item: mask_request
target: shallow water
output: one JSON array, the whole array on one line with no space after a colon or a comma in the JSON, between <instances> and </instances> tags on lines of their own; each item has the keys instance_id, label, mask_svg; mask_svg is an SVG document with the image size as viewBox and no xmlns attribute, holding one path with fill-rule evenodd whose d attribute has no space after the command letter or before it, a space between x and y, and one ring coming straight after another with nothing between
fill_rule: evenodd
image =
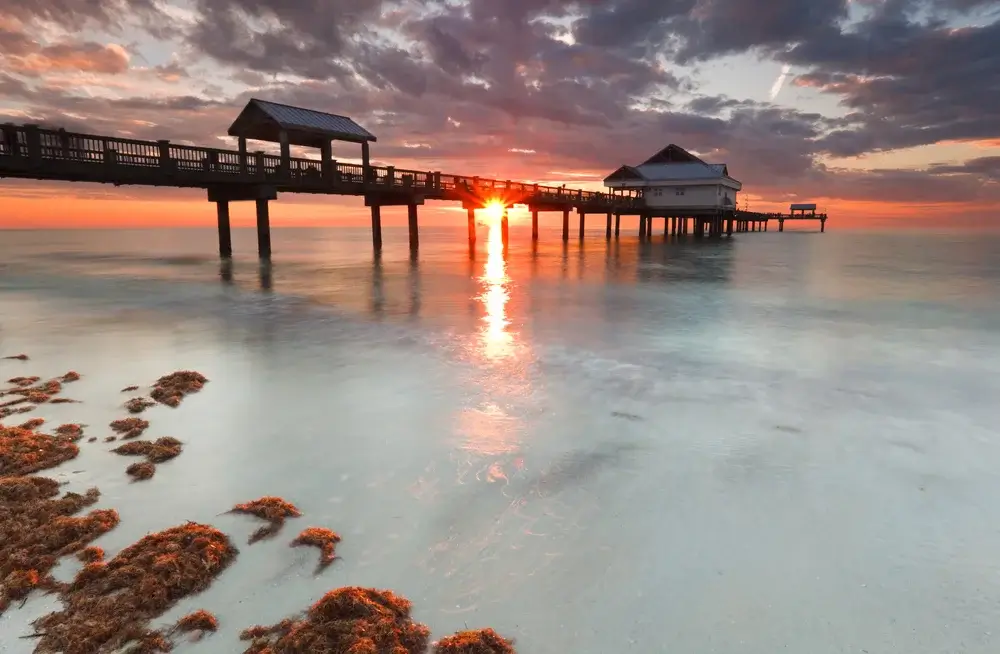
<instances>
[{"instance_id":1,"label":"shallow water","mask_svg":"<svg viewBox=\"0 0 1000 654\"><path fill-rule=\"evenodd\" d=\"M146 533L193 519L217 525L241 546L238 561L208 592L179 604L168 620L197 607L217 612L224 630L189 651L238 651L237 631L253 623L274 623L342 584L391 588L409 597L436 637L464 627L490 626L516 639L521 653L698 652L994 652L1000 620L1000 449L995 402L1000 385L1000 241L978 235L744 234L717 242L604 241L603 226L564 248L553 230L533 249L524 225L515 225L506 255L496 233L483 231L473 257L460 230L424 229L415 261L405 247L405 229L386 229L386 253L374 261L363 229L275 230L273 267L261 269L253 256L253 232L236 229L233 267L219 266L210 230L0 232L0 355L28 352L32 362L0 362L0 375L84 373L65 393L84 404L45 407L37 413L51 422L82 421L99 437L122 412L119 389L183 367L201 370L212 382L177 409L153 408L148 438L171 434L185 441L185 452L147 483L130 484L111 445L81 443L82 455L52 473L76 487L100 486L101 504L121 511L122 525L97 542L111 554ZM222 513L235 503L268 494L284 496L305 512L273 540L247 547L254 521ZM316 551L286 547L299 529L312 525L329 527L343 535L336 564L315 578ZM45 597L0 618L1 651L30 652L29 619L53 607Z\"/></svg>"}]
</instances>

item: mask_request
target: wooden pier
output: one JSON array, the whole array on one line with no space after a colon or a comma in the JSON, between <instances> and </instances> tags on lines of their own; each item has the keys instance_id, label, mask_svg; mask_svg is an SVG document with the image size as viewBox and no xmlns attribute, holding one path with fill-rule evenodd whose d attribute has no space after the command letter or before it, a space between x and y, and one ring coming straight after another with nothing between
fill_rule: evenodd
<instances>
[{"instance_id":1,"label":"wooden pier","mask_svg":"<svg viewBox=\"0 0 1000 654\"><path fill-rule=\"evenodd\" d=\"M467 211L469 244L473 246L476 236L475 210L497 204L503 205L502 231L505 244L508 240L507 208L526 204L532 217L532 238L537 241L540 212L562 213L562 241L569 241L571 211L577 214L581 240L587 214L604 214L607 239L619 236L621 215L637 215L640 219L640 239L651 238L653 219L664 218L666 234L680 235L692 232L696 237L721 236L724 226L727 233L765 229L771 215L734 211L682 216L650 212L639 192L630 190L606 193L479 177L371 165L369 146L376 138L348 118L252 99L228 131L239 140L238 151L176 144L165 140L149 141L47 129L32 125L0 125L0 177L205 189L209 201L216 203L220 257L232 257L229 202L250 201L255 202L259 257L267 260L271 255L269 205L281 192L361 196L371 211L373 249L382 249L381 208L385 206L407 206L410 248L419 247L418 207L430 199L460 202ZM334 140L361 144L362 164L344 163L333 159L331 146ZM247 139L280 143L280 155L247 150ZM290 157L290 145L318 148L320 159Z\"/></svg>"}]
</instances>

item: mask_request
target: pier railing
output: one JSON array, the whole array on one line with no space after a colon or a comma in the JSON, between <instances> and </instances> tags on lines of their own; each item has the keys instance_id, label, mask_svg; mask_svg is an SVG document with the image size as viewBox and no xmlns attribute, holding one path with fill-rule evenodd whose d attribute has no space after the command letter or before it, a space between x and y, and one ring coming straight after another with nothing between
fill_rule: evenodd
<instances>
[{"instance_id":1,"label":"pier railing","mask_svg":"<svg viewBox=\"0 0 1000 654\"><path fill-rule=\"evenodd\" d=\"M192 187L231 183L269 183L283 191L338 194L361 194L374 191L419 192L429 198L498 197L510 202L548 202L616 209L628 209L644 206L639 194L621 195L519 182L396 168L392 166L368 166L367 174L363 165L332 161L326 166L321 160L295 157L286 158L261 151L248 152L175 144L168 141L146 141L126 138L44 129L37 125L0 125L0 158L9 161L0 170L31 178Z\"/></svg>"}]
</instances>

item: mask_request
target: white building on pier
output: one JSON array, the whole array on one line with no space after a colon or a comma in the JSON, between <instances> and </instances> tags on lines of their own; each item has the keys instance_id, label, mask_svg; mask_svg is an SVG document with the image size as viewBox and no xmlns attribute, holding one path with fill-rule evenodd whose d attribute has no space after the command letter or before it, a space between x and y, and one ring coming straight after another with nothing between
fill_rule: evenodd
<instances>
[{"instance_id":1,"label":"white building on pier","mask_svg":"<svg viewBox=\"0 0 1000 654\"><path fill-rule=\"evenodd\" d=\"M623 165L604 180L604 186L613 189L640 189L648 208L669 211L689 211L696 213L731 211L736 210L737 196L743 184L730 176L726 164L709 164L677 145L671 144L637 166Z\"/></svg>"}]
</instances>

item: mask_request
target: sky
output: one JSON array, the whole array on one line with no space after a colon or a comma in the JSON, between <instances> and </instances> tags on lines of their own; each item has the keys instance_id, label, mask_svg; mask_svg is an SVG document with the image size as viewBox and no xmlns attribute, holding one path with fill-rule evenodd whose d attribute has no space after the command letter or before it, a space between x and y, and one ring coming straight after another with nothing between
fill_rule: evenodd
<instances>
[{"instance_id":1,"label":"sky","mask_svg":"<svg viewBox=\"0 0 1000 654\"><path fill-rule=\"evenodd\" d=\"M317 0L0 0L0 122L34 123L76 131L236 149L225 131L251 96L350 116L379 138L372 148L373 162L407 168L599 189L603 178L623 164L637 164L672 142L728 169L744 186L738 206L762 211L785 210L790 202L814 201L845 227L1000 228L1000 0ZM0 228L211 225L216 216L203 191L1 180ZM271 210L275 224L361 222L368 216L360 198L283 195ZM422 209L422 221L461 220L460 207L435 204ZM358 145L336 143L334 158L359 161ZM237 225L249 222L252 208L239 205L232 214Z\"/></svg>"}]
</instances>

